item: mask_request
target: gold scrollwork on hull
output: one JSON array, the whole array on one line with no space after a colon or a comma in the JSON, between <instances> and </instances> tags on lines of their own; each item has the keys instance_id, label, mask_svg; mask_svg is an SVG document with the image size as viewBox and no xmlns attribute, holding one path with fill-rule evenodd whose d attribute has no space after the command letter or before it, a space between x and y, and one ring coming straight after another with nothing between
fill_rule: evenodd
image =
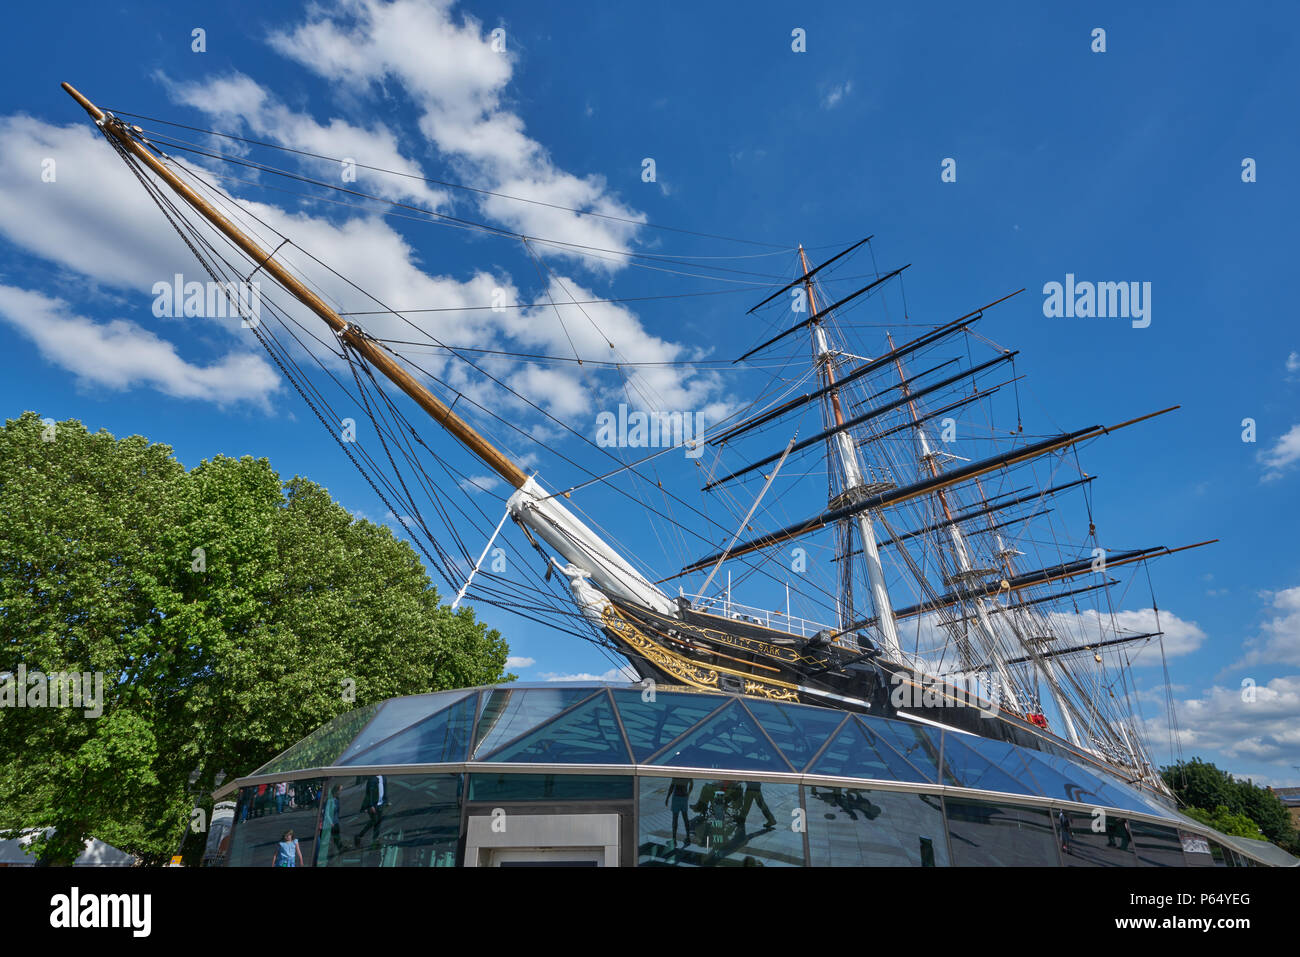
<instances>
[{"instance_id":1,"label":"gold scrollwork on hull","mask_svg":"<svg viewBox=\"0 0 1300 957\"><path fill-rule=\"evenodd\" d=\"M662 670L689 685L707 690L720 690L720 672L743 678L743 694L776 700L799 702L796 686L779 681L759 679L732 669L703 666L673 653L654 641L610 604L602 610L602 621L605 627L618 640Z\"/></svg>"},{"instance_id":2,"label":"gold scrollwork on hull","mask_svg":"<svg viewBox=\"0 0 1300 957\"><path fill-rule=\"evenodd\" d=\"M782 647L763 640L743 635L738 635L706 625L691 623L688 628L705 639L746 651L764 655L774 660L793 665L814 665L818 663L815 659L810 658L791 648ZM671 624L668 620L656 615L655 617Z\"/></svg>"},{"instance_id":3,"label":"gold scrollwork on hull","mask_svg":"<svg viewBox=\"0 0 1300 957\"><path fill-rule=\"evenodd\" d=\"M764 697L769 699L795 702L799 700L797 692L790 689L783 689L772 687L751 679L746 679L744 687L747 695Z\"/></svg>"},{"instance_id":4,"label":"gold scrollwork on hull","mask_svg":"<svg viewBox=\"0 0 1300 957\"><path fill-rule=\"evenodd\" d=\"M717 670L702 667L673 654L651 640L612 607L607 605L602 612L602 620L605 627L632 649L666 672L694 687L718 689L719 677Z\"/></svg>"}]
</instances>

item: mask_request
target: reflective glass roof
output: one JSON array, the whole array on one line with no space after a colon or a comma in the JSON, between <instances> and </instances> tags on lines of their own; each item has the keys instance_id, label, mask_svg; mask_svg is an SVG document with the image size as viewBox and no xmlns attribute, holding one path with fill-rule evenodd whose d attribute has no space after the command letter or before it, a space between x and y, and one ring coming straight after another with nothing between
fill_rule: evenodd
<instances>
[{"instance_id":1,"label":"reflective glass roof","mask_svg":"<svg viewBox=\"0 0 1300 957\"><path fill-rule=\"evenodd\" d=\"M466 762L585 765L643 765L746 772L793 773L963 787L1015 795L1032 795L1142 812L1177 820L1176 813L1101 769L1076 760L913 721L852 714L830 709L684 690L654 690L593 682L569 684L511 684L390 699L337 717L258 770L255 775L319 768L438 764Z\"/></svg>"}]
</instances>

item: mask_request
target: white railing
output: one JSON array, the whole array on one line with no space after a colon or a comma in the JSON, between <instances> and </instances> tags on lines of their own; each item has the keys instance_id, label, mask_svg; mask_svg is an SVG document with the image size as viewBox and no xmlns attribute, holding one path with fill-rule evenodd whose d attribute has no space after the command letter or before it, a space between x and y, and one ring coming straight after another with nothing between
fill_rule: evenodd
<instances>
[{"instance_id":1,"label":"white railing","mask_svg":"<svg viewBox=\"0 0 1300 957\"><path fill-rule=\"evenodd\" d=\"M725 595L712 597L686 594L682 596L690 601L693 610L713 614L730 619L744 621L807 638L823 630L837 630L826 624L790 615L778 610L768 610L745 605L729 600ZM856 648L857 642L853 635L842 635L835 639L835 645Z\"/></svg>"}]
</instances>

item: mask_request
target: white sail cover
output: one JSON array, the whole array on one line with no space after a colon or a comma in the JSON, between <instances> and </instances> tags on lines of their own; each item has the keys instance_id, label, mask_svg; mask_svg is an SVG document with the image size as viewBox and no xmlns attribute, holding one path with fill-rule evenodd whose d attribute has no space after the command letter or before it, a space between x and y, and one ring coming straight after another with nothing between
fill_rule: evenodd
<instances>
[{"instance_id":1,"label":"white sail cover","mask_svg":"<svg viewBox=\"0 0 1300 957\"><path fill-rule=\"evenodd\" d=\"M557 499L546 494L534 477L530 477L510 498L506 506L512 515L559 553L565 560L588 574L593 584L606 594L642 605L666 615L677 615L676 604L625 560L599 536L563 506Z\"/></svg>"}]
</instances>

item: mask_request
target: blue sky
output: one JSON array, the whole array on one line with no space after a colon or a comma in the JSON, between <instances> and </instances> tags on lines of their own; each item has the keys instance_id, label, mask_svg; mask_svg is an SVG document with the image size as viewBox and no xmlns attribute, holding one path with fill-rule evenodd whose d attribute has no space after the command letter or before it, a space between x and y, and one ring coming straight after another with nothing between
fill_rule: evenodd
<instances>
[{"instance_id":1,"label":"blue sky","mask_svg":"<svg viewBox=\"0 0 1300 957\"><path fill-rule=\"evenodd\" d=\"M1028 291L985 318L981 333L1020 351L1027 415L1045 430L1115 422L1179 403L1180 412L1088 447L1099 524L1124 546L1222 541L1157 563L1152 572L1162 615L1176 627L1169 663L1185 750L1267 783L1294 783L1300 763L1300 446L1300 347L1293 302L1297 74L1296 12L1285 4L1254 5L1247 19L1200 3L1143 11L1124 5L1007 4L992 12L957 3L898 6L747 4L744 13L699 4L583 5L563 14L539 4L246 3L22 6L10 11L0 89L0 327L6 332L0 398L6 418L28 409L170 444L187 467L215 454L267 456L282 475L306 474L355 512L383 521L385 510L285 385L255 365L237 331L153 317L150 282L196 268L140 190L101 189L117 162L58 84L67 79L103 106L263 139L292 135L297 146L368 163L705 233L827 248L871 234L880 267L908 264L907 305L914 321L944 322L1022 286ZM342 272L411 306L480 303L501 283L531 301L546 290L517 244L321 206L256 189L249 197L278 207ZM766 292L737 282L733 293L647 303L597 314L628 357L732 358L761 333L742 313ZM754 254L768 249L442 192L417 180L369 181L402 202L447 202L449 211L515 229L613 248L695 256ZM1040 289L1065 277L1152 283L1152 325L1045 318ZM487 607L481 616L507 634L522 678L605 673L612 665L589 646ZM728 288L726 284L556 254L547 262L575 288L618 298ZM699 370L664 372L652 385L675 408L720 408L744 392L745 380ZM516 347L547 351L564 343L543 309L504 331L475 316L437 319L445 342L507 335ZM554 415L589 430L594 373L565 371L516 380L540 390ZM1159 704L1160 668L1136 668L1157 759L1168 757ZM733 267L791 276L789 256L730 261ZM621 530L634 551L654 552L654 535L637 522ZM594 492L584 503L617 525L620 500ZM505 55L483 51L495 28L505 30ZM559 485L581 477L530 459ZM57 159L57 182L41 182L42 159ZM941 183L940 163L955 158L957 182ZM791 51L792 29L806 30L807 52ZM1243 158L1256 160L1257 182L1242 182ZM1241 441L1245 417L1257 421L1257 442ZM206 52L192 51L193 28L206 30ZM642 181L643 158L655 159L656 182ZM1106 29L1106 52L1091 51L1096 27ZM1255 701L1242 701L1242 679L1257 683Z\"/></svg>"}]
</instances>

